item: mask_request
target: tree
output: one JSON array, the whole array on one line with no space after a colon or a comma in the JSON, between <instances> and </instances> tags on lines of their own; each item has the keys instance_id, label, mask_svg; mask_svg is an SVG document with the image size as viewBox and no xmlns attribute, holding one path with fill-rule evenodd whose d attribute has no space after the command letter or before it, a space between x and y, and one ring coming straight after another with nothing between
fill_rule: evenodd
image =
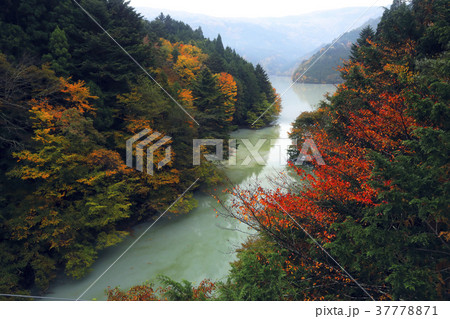
<instances>
[{"instance_id":1,"label":"tree","mask_svg":"<svg viewBox=\"0 0 450 319\"><path fill-rule=\"evenodd\" d=\"M34 120L33 133L34 146L13 154L20 164L7 173L10 178L21 178L32 190L18 203L10 203L16 206L16 211L10 222L11 241L23 244L23 249L20 253L28 270L33 274L27 279L42 289L46 289L50 281L55 275L56 263L63 263L67 274L77 278L85 274L96 258L97 250L110 246L120 241L127 233L115 228L116 222L130 217L128 195L130 189L126 182L128 171L117 153L102 148L98 144L101 140L99 133L93 128L91 119L85 116L94 111L90 102L93 98L82 82L70 83L61 78L61 88L59 97L54 100L47 99L33 100L31 111Z\"/></svg>"},{"instance_id":2,"label":"tree","mask_svg":"<svg viewBox=\"0 0 450 319\"><path fill-rule=\"evenodd\" d=\"M59 90L59 82L52 71L46 66L38 67L33 65L29 59L25 58L19 62L11 63L5 55L0 54L0 85L2 88L0 95L0 120L1 124L0 133L0 145L4 151L2 151L2 158L5 159L10 155L9 150L22 148L30 144L31 124L28 113L30 109L28 102L29 98L36 98L41 95L52 94Z\"/></svg>"},{"instance_id":3,"label":"tree","mask_svg":"<svg viewBox=\"0 0 450 319\"><path fill-rule=\"evenodd\" d=\"M215 50L219 56L224 56L224 48L220 34L218 34L217 39L215 41L215 46L216 50Z\"/></svg>"},{"instance_id":4,"label":"tree","mask_svg":"<svg viewBox=\"0 0 450 319\"><path fill-rule=\"evenodd\" d=\"M220 119L215 116L215 112L219 105L219 98L221 94L217 85L216 80L211 72L207 69L203 69L195 84L193 92L195 102L194 104L199 112L197 116L201 125L199 129L199 135L203 138L212 138L220 136L221 131L216 130L217 124L221 124Z\"/></svg>"},{"instance_id":5,"label":"tree","mask_svg":"<svg viewBox=\"0 0 450 319\"><path fill-rule=\"evenodd\" d=\"M293 184L281 174L276 180L276 189L268 190L258 186L250 189L237 188L231 191L235 200L227 212L257 230L272 243L289 252L280 256L291 261L293 272L287 280L302 299L363 299L368 297L366 292L376 299L411 300L444 300L448 299L449 271L449 222L445 212L448 206L448 168L449 140L447 119L449 115L448 102L446 69L447 49L442 49L430 57L431 51L419 44L431 34L426 31L435 25L421 3L413 1L413 8L401 3L386 11L376 35L372 37L370 30L365 31L352 59L344 64L341 73L345 82L337 87L337 92L321 103L319 110L309 114L303 114L296 120L292 136L299 137L308 134L314 139L326 165L315 164L305 169L292 166L300 177L300 184ZM330 253L363 286L364 292L310 239L309 235ZM431 11L441 7L440 2L426 3ZM427 28L417 28L425 16L429 19ZM241 284L235 290L244 289ZM420 57L429 55L424 61Z\"/></svg>"},{"instance_id":6,"label":"tree","mask_svg":"<svg viewBox=\"0 0 450 319\"><path fill-rule=\"evenodd\" d=\"M283 255L287 252L281 250L274 244L262 238L251 239L238 250L238 260L232 263L230 272L226 282L217 284L219 300L269 301L280 300L296 300L296 295L295 290L289 281L287 272L289 271Z\"/></svg>"},{"instance_id":7,"label":"tree","mask_svg":"<svg viewBox=\"0 0 450 319\"><path fill-rule=\"evenodd\" d=\"M360 33L360 35L356 42L357 43L352 44L350 52L350 57L353 61L357 61L361 59L361 55L360 51L369 46L370 46L370 42L369 41L373 40L375 38L375 34L373 30L370 26L365 27Z\"/></svg>"},{"instance_id":8,"label":"tree","mask_svg":"<svg viewBox=\"0 0 450 319\"><path fill-rule=\"evenodd\" d=\"M193 286L189 281L185 280L178 282L166 276L159 276L157 281L161 282L161 286L155 288L153 284L149 283L145 283L142 285L133 286L125 292L117 287L112 289L109 286L107 291L108 301L154 301L158 300L179 301L203 301L212 299L212 296L216 288L215 284L208 280L204 280L197 286Z\"/></svg>"},{"instance_id":9,"label":"tree","mask_svg":"<svg viewBox=\"0 0 450 319\"><path fill-rule=\"evenodd\" d=\"M51 63L52 68L57 75L68 76L70 67L69 62L71 58L69 51L69 46L65 32L57 26L50 36L49 47L50 53L43 56L43 60Z\"/></svg>"},{"instance_id":10,"label":"tree","mask_svg":"<svg viewBox=\"0 0 450 319\"><path fill-rule=\"evenodd\" d=\"M0 145L2 155L0 159L0 218L1 240L0 265L1 270L0 287L4 291L28 294L32 287L44 292L59 269L76 279L84 276L96 260L98 252L121 241L129 228L141 221L153 218L175 201L198 176L208 187L223 181L223 174L213 164L206 162L192 168L192 139L210 136L225 139L238 123L243 126L248 109L254 108L252 93L260 94L253 66L229 48L224 49L220 38L216 41L204 38L201 29L193 30L187 25L162 15L153 22L145 21L125 0L86 0L81 4L108 32L161 86L156 85L87 15L69 0L24 0L18 4L8 0L1 4L0 25L4 31L0 37ZM124 164L125 141L144 128L170 138L171 159L164 167L156 169L153 175L127 168ZM188 213L197 203L191 192L171 207L170 214ZM211 288L206 284L198 289L192 285L192 298L198 298ZM201 128L179 108L178 102L204 124ZM154 153L154 161L159 162L165 157L167 148L161 147ZM246 77L245 86L253 89L244 93L241 76ZM186 297L186 283L182 283L179 293ZM220 58L212 64L211 56ZM240 119L235 119L238 107Z\"/></svg>"},{"instance_id":11,"label":"tree","mask_svg":"<svg viewBox=\"0 0 450 319\"><path fill-rule=\"evenodd\" d=\"M273 89L268 76L266 72L260 64L257 64L255 69L255 73L257 80L258 85L263 93L264 93L266 97L271 103L274 102L274 98L275 100Z\"/></svg>"}]
</instances>

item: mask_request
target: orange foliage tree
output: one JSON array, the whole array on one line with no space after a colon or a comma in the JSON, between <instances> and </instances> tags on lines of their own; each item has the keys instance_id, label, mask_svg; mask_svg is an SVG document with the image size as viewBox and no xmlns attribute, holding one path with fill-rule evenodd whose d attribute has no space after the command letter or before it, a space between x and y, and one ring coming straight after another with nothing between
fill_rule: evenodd
<instances>
[{"instance_id":1,"label":"orange foliage tree","mask_svg":"<svg viewBox=\"0 0 450 319\"><path fill-rule=\"evenodd\" d=\"M392 44L367 40L367 46L357 50L358 57L346 62L340 70L345 81L328 100L322 103L318 111L303 115L297 119L291 136L301 140L307 135L313 138L323 158L325 166L314 162L306 168L291 166L300 178L295 184L281 174L274 180L275 190L267 190L256 185L250 189L235 189L231 191L234 199L231 207L226 207L228 213L265 235L288 251L284 256L288 264L290 282L298 289L303 299L342 299L367 298L369 293L375 299L420 298L419 287L425 287L434 298L442 298L444 282L443 255L448 246L442 238L446 233L448 222L442 215L442 209L430 207L430 200L445 204L443 187L445 179L439 178L439 174L424 170L424 161L442 174L448 169L440 155L436 157L428 155L431 149L441 148L444 154L446 146L441 128L428 119L420 122L414 115L421 103L439 106L439 98L429 93L430 87L424 87L419 83L420 74L413 71L412 58L416 53L417 44L408 38L404 42ZM323 247L331 252L354 276L363 289L345 273L331 257L323 251ZM427 184L431 192L424 197L425 188L416 191L414 184ZM413 174L427 176L436 183L423 182ZM402 176L402 171L411 171L411 176ZM394 255L382 252L389 247ZM422 261L426 255L428 264ZM435 145L436 138L442 141ZM382 242L385 248L376 245Z\"/></svg>"},{"instance_id":2,"label":"orange foliage tree","mask_svg":"<svg viewBox=\"0 0 450 319\"><path fill-rule=\"evenodd\" d=\"M33 121L35 147L14 154L20 164L7 174L13 177L19 177L35 190L24 198L18 209L21 213L12 221L13 229L12 240L24 243L25 259L34 267L37 285L43 289L53 277L57 259L64 264L67 274L76 277L81 277L95 260L97 250L118 243L128 233L115 228L116 223L130 216L128 197L130 190L126 182L130 170L126 167L118 153L101 147L101 136L94 128L90 117L95 115L91 102L95 97L91 95L83 82L70 83L62 78L60 93L51 98L37 99L31 101L31 110ZM51 258L50 254L58 255L58 259ZM32 241L35 245L29 245Z\"/></svg>"}]
</instances>

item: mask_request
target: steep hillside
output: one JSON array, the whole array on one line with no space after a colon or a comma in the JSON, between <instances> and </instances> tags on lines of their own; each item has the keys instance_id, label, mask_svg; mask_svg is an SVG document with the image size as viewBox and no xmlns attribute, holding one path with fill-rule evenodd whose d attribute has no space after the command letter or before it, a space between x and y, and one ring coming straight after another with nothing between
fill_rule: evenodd
<instances>
[{"instance_id":1,"label":"steep hillside","mask_svg":"<svg viewBox=\"0 0 450 319\"><path fill-rule=\"evenodd\" d=\"M153 19L161 13L168 14L173 18L184 21L195 29L200 27L206 37L213 39L219 34L221 35L225 46L233 47L240 54L250 62L261 64L269 74L291 75L296 65L300 62L298 59L312 52L325 43L330 42L348 29L352 22L356 21L355 27L372 18L380 17L383 11L380 7L371 8L367 13L360 17L366 8L360 7L319 11L301 15L278 18L253 18L249 19L239 18L220 18L175 11L140 7L136 10L149 19Z\"/></svg>"},{"instance_id":2,"label":"steep hillside","mask_svg":"<svg viewBox=\"0 0 450 319\"><path fill-rule=\"evenodd\" d=\"M220 38L210 40L181 22L162 16L149 23L123 0L83 0L83 6L114 38L115 42L71 0L22 0L19 5L11 0L3 3L0 15L0 74L0 292L30 295L30 290L45 291L59 270L71 277L80 278L88 273L99 252L122 241L129 233L130 226L159 215L170 206L170 214L188 213L197 203L192 194L199 184L210 185L221 182L221 172L210 164L193 165L192 144L194 139L214 138L226 139L237 126L248 126L271 105L276 104L257 122L261 127L274 121L279 109L275 93L262 66L254 66L229 48L224 48ZM127 140L141 134L149 134L161 144L170 143L170 148L158 148L147 162L147 170L129 168Z\"/></svg>"},{"instance_id":3,"label":"steep hillside","mask_svg":"<svg viewBox=\"0 0 450 319\"><path fill-rule=\"evenodd\" d=\"M337 41L335 40L323 47L309 58L303 61L296 69L292 77L293 81L297 80L304 72L306 74L297 81L305 83L321 83L334 84L342 82L342 79L338 70L337 69L339 65L342 65L342 61L348 59L350 55L352 46L358 38L360 33L365 27L369 26L375 30L380 20L379 18L370 20L360 27L346 33Z\"/></svg>"}]
</instances>

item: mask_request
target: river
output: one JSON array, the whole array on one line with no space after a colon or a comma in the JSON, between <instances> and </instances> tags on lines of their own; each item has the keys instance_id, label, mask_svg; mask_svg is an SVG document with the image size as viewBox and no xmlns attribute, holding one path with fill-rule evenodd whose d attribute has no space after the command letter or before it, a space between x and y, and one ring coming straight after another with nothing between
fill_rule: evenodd
<instances>
[{"instance_id":1,"label":"river","mask_svg":"<svg viewBox=\"0 0 450 319\"><path fill-rule=\"evenodd\" d=\"M225 279L230 268L229 263L235 259L235 250L247 238L246 229L236 221L217 216L213 209L218 203L208 195L197 192L195 196L199 206L186 215L162 218L99 280L82 296L83 300L106 300L105 289L109 286L114 287L119 286L124 289L148 281L154 280L157 275L162 274L177 280L185 279L198 284L201 280L208 278L214 281ZM323 97L326 92L332 92L336 89L333 85L317 84L296 84L282 96L282 112L275 126L258 130L243 129L232 133L232 138L238 139L237 166L229 166L225 168L227 176L233 184L245 187L249 182L257 179L260 184L268 186L267 177L275 173L286 169L284 162L280 160L280 145L285 144L291 124L302 111L311 111ZM80 280L74 280L61 274L51 286L46 296L77 299L152 222L136 225L133 234L116 246L108 248L101 252L90 273ZM278 140L273 147L267 142L259 152L265 160L265 165L251 164L247 166L239 165L249 153L239 140L244 138L249 139L254 146L258 139ZM272 84L279 93L283 93L291 84L290 77L270 77Z\"/></svg>"}]
</instances>

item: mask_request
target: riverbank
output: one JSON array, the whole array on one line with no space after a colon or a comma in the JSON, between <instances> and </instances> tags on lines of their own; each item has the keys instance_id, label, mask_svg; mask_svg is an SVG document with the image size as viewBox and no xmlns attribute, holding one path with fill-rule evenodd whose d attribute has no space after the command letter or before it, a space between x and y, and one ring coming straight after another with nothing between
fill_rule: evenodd
<instances>
[{"instance_id":1,"label":"riverbank","mask_svg":"<svg viewBox=\"0 0 450 319\"><path fill-rule=\"evenodd\" d=\"M214 210L218 203L209 195L196 192L195 197L199 205L189 213L181 216L170 216L163 218L153 227L82 297L86 299L106 300L104 290L109 286L119 286L124 289L155 279L157 275L163 274L177 280L185 279L197 283L206 278L216 281L225 279L230 268L229 263L235 259L235 251L248 236L246 229L236 221L230 220L220 216L216 217ZM232 138L238 140L237 166L225 166L226 174L232 184L244 187L256 179L264 186L268 186L267 177L286 169L285 162L281 161L279 145L285 143L292 123L301 112L310 111L323 97L326 92L335 90L333 85L295 84L282 98L283 109L275 126L257 130L242 129L232 133ZM49 289L47 296L53 297L76 298L84 292L144 230L150 226L151 221L134 227L134 234L116 246L108 248L101 252L91 272L80 280L72 280L63 275L59 276ZM259 154L265 159L265 165L240 165L249 153L239 140L248 139L253 145L260 139L273 139L275 146L265 142ZM290 77L271 77L272 84L281 94L291 85Z\"/></svg>"}]
</instances>

